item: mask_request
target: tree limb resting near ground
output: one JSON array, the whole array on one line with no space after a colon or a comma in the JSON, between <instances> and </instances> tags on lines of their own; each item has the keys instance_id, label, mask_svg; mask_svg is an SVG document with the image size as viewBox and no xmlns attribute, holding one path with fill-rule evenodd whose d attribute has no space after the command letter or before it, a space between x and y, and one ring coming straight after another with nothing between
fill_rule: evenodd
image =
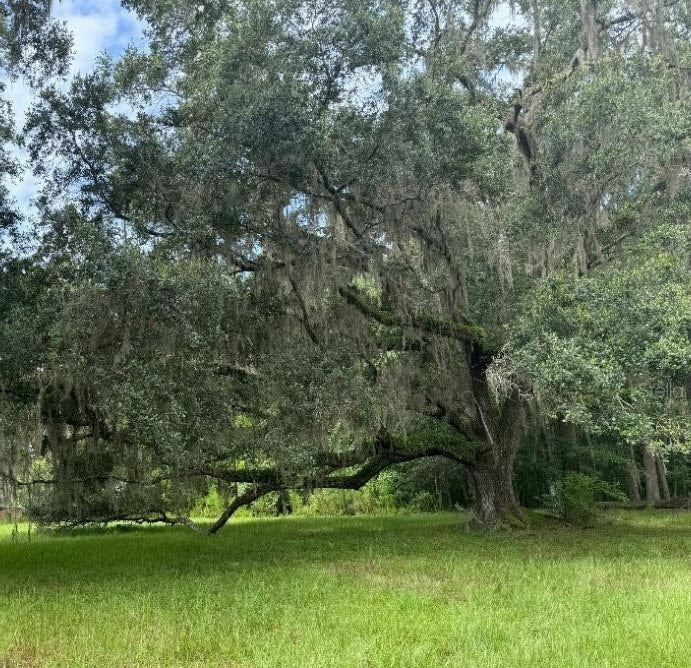
<instances>
[{"instance_id":1,"label":"tree limb resting near ground","mask_svg":"<svg viewBox=\"0 0 691 668\"><path fill-rule=\"evenodd\" d=\"M410 452L392 449L382 449L367 460L355 472L336 475L339 471L356 466L347 457L339 462L335 456L328 461L329 465L322 473L310 478L284 478L278 469L249 470L245 469L231 470L193 469L175 476L163 476L151 481L122 481L131 484L153 485L166 479L182 476L186 477L203 476L226 482L250 484L251 488L236 496L221 515L210 527L206 528L183 516L172 517L165 513L136 515L122 514L74 522L74 525L95 524L106 524L116 522L128 522L154 524L182 525L201 535L213 535L226 525L236 511L253 503L269 493L294 489L303 489L306 485L311 489L331 489L358 490L383 471L393 465L431 457L443 457L455 462L467 465L472 463L472 458L443 447L432 447ZM41 484L54 484L54 480L44 479L22 482L1 474L20 485Z\"/></svg>"}]
</instances>

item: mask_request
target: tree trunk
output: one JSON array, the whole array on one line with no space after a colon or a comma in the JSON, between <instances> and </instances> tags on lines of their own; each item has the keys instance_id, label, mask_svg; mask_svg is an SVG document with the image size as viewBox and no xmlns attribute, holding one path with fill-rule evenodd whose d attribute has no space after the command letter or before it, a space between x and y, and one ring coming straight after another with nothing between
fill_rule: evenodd
<instances>
[{"instance_id":1,"label":"tree trunk","mask_svg":"<svg viewBox=\"0 0 691 668\"><path fill-rule=\"evenodd\" d=\"M277 499L275 508L275 512L277 516L286 515L290 515L293 511L292 504L290 500L290 496L287 490L280 490L277 494Z\"/></svg>"},{"instance_id":2,"label":"tree trunk","mask_svg":"<svg viewBox=\"0 0 691 668\"><path fill-rule=\"evenodd\" d=\"M644 468L646 492L646 501L649 503L656 503L660 501L660 490L658 482L656 463L653 455L646 445L643 445L642 448Z\"/></svg>"},{"instance_id":3,"label":"tree trunk","mask_svg":"<svg viewBox=\"0 0 691 668\"><path fill-rule=\"evenodd\" d=\"M474 482L475 498L475 509L478 520L483 526L496 527L505 524L523 524L523 514L517 500L513 480L513 467L515 456L515 451L514 456L506 459L496 456L492 453L488 453L479 458L476 464L470 467L470 472Z\"/></svg>"},{"instance_id":4,"label":"tree trunk","mask_svg":"<svg viewBox=\"0 0 691 668\"><path fill-rule=\"evenodd\" d=\"M516 388L505 401L500 416L491 429L485 425L488 441L469 469L474 482L477 519L480 523L488 527L495 527L505 524L513 525L524 524L523 514L516 496L513 478L514 463L524 429L524 406L519 392Z\"/></svg>"},{"instance_id":5,"label":"tree trunk","mask_svg":"<svg viewBox=\"0 0 691 668\"><path fill-rule=\"evenodd\" d=\"M662 500L670 500L671 497L666 473L666 467L664 461L660 455L656 455L655 458L658 474L660 487L660 491Z\"/></svg>"},{"instance_id":6,"label":"tree trunk","mask_svg":"<svg viewBox=\"0 0 691 668\"><path fill-rule=\"evenodd\" d=\"M61 520L70 520L79 519L78 497L74 477L74 462L76 451L76 440L65 422L50 420L45 428L51 454L56 483L55 488L56 493L55 498L56 507L53 512L55 518Z\"/></svg>"},{"instance_id":7,"label":"tree trunk","mask_svg":"<svg viewBox=\"0 0 691 668\"><path fill-rule=\"evenodd\" d=\"M581 0L581 18L583 26L584 36L584 42L587 60L591 62L597 59L598 55L598 46L597 37L598 33L597 16L597 0Z\"/></svg>"},{"instance_id":8,"label":"tree trunk","mask_svg":"<svg viewBox=\"0 0 691 668\"><path fill-rule=\"evenodd\" d=\"M629 498L634 502L641 502L640 475L636 464L633 446L629 444L628 449L628 460L626 464L627 481L629 492Z\"/></svg>"},{"instance_id":9,"label":"tree trunk","mask_svg":"<svg viewBox=\"0 0 691 668\"><path fill-rule=\"evenodd\" d=\"M479 399L477 404L480 421L483 427L486 440L476 458L468 467L474 482L475 494L475 508L478 521L483 525L491 528L506 524L513 525L524 524L522 512L516 496L513 479L513 471L515 459L524 429L524 405L518 387L514 388L509 396L505 399L499 415L489 423L485 416L490 414L487 408L489 404L486 384L483 378L476 386L476 395Z\"/></svg>"},{"instance_id":10,"label":"tree trunk","mask_svg":"<svg viewBox=\"0 0 691 668\"><path fill-rule=\"evenodd\" d=\"M533 68L536 73L539 69L540 65L542 45L541 34L541 16L539 0L531 0L531 4L533 23Z\"/></svg>"}]
</instances>

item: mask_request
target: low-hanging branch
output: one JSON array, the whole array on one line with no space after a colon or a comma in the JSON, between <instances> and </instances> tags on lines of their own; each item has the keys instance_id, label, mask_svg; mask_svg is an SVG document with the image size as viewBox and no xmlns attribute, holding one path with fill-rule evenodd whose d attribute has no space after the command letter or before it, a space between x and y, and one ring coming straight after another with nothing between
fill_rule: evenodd
<instances>
[{"instance_id":1,"label":"low-hanging branch","mask_svg":"<svg viewBox=\"0 0 691 668\"><path fill-rule=\"evenodd\" d=\"M276 482L275 484L259 484L235 498L220 517L209 529L205 530L196 525L190 527L191 521L178 518L166 523L184 524L198 532L203 532L210 536L217 533L229 520L237 510L254 502L260 498L272 492L301 488L307 483L310 489L331 489L358 490L387 468L393 465L430 457L444 457L458 463L468 464L472 462L471 458L459 454L447 449L438 447L431 447L419 451L405 452L393 450L380 452L363 464L356 472L342 475L333 475L333 472L310 480Z\"/></svg>"},{"instance_id":2,"label":"low-hanging branch","mask_svg":"<svg viewBox=\"0 0 691 668\"><path fill-rule=\"evenodd\" d=\"M90 519L75 524L105 524L120 521L140 523L159 523L173 525L183 525L201 535L212 535L218 532L240 508L248 506L269 493L294 489L329 489L358 490L390 466L430 457L443 457L460 464L471 465L474 458L443 447L432 447L411 451L381 448L386 445L392 446L391 441L382 439L376 444L379 450L363 462L361 456L358 467L348 453L341 459L335 455L324 460L322 470L309 477L286 477L278 468L221 470L209 469L191 469L176 475L162 476L148 481L120 480L129 484L153 485L177 477L190 477L203 476L226 482L248 484L252 486L233 499L222 514L210 527L206 528L183 516L171 517L164 512L143 516L117 515ZM55 484L54 480L40 479L21 484ZM339 474L345 468L356 468L354 472Z\"/></svg>"}]
</instances>

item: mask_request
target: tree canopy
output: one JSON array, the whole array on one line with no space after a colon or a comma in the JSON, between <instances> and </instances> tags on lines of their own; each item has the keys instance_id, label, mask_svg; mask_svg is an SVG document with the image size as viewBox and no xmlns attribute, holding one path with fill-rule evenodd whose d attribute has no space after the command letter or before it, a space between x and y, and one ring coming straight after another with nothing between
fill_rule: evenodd
<instances>
[{"instance_id":1,"label":"tree canopy","mask_svg":"<svg viewBox=\"0 0 691 668\"><path fill-rule=\"evenodd\" d=\"M488 525L522 520L513 482L514 462L531 414L644 445L684 447L688 440L687 403L649 391L660 383L676 388L686 384L690 360L689 219L691 16L683 3L533 0L515 5L516 21L500 23L507 7L491 0L204 0L200 2L126 0L148 26L148 46L115 60L104 57L92 73L75 77L67 90L46 83L24 129L33 167L44 183L31 254L15 252L4 261L0 344L6 476L17 485L43 485L41 514L55 521L139 517L184 523L193 498L217 480L232 497L214 532L239 508L268 493L287 489L358 488L392 464L438 455L467 468L474 483L478 519Z\"/></svg>"}]
</instances>

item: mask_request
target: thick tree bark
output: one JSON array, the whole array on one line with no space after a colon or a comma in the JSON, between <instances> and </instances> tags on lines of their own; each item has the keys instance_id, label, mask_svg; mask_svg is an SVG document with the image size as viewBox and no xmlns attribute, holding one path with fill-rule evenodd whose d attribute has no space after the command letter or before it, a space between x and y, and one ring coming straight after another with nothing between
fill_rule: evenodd
<instances>
[{"instance_id":1,"label":"thick tree bark","mask_svg":"<svg viewBox=\"0 0 691 668\"><path fill-rule=\"evenodd\" d=\"M640 475L636 463L633 447L630 443L628 446L626 469L627 469L627 480L629 492L629 498L634 502L641 502Z\"/></svg>"},{"instance_id":2,"label":"thick tree bark","mask_svg":"<svg viewBox=\"0 0 691 668\"><path fill-rule=\"evenodd\" d=\"M278 492L278 495L275 508L276 515L288 515L292 514L293 510L289 495L287 490L282 490Z\"/></svg>"},{"instance_id":3,"label":"thick tree bark","mask_svg":"<svg viewBox=\"0 0 691 668\"><path fill-rule=\"evenodd\" d=\"M523 515L515 491L513 476L514 463L523 431L524 406L519 392L516 388L505 401L499 419L494 423L493 428L486 428L488 442L474 462L468 466L474 482L476 501L476 511L479 522L483 525L491 528L505 524L523 524Z\"/></svg>"},{"instance_id":4,"label":"thick tree bark","mask_svg":"<svg viewBox=\"0 0 691 668\"><path fill-rule=\"evenodd\" d=\"M667 479L666 468L664 461L660 455L655 455L655 459L659 478L659 483L661 499L666 501L671 498L669 487Z\"/></svg>"},{"instance_id":5,"label":"thick tree bark","mask_svg":"<svg viewBox=\"0 0 691 668\"><path fill-rule=\"evenodd\" d=\"M209 535L216 534L219 530L225 526L228 521L237 510L256 501L272 491L276 491L277 488L259 485L253 488L238 497L236 497L214 524L205 532Z\"/></svg>"},{"instance_id":6,"label":"thick tree bark","mask_svg":"<svg viewBox=\"0 0 691 668\"><path fill-rule=\"evenodd\" d=\"M497 458L493 453L489 453L478 460L478 463L468 468L473 479L476 499L475 510L478 520L483 526L494 527L504 524L518 524L523 523L523 515L516 497L513 480L513 467L515 456L509 459Z\"/></svg>"},{"instance_id":7,"label":"thick tree bark","mask_svg":"<svg viewBox=\"0 0 691 668\"><path fill-rule=\"evenodd\" d=\"M646 495L646 501L649 503L656 503L661 500L660 491L658 480L656 463L653 455L647 446L643 445L642 448L644 468Z\"/></svg>"},{"instance_id":8,"label":"thick tree bark","mask_svg":"<svg viewBox=\"0 0 691 668\"><path fill-rule=\"evenodd\" d=\"M581 0L581 18L583 26L584 36L584 44L586 51L587 60L591 62L597 59L598 55L598 44L597 37L598 33L597 16L597 0Z\"/></svg>"}]
</instances>

